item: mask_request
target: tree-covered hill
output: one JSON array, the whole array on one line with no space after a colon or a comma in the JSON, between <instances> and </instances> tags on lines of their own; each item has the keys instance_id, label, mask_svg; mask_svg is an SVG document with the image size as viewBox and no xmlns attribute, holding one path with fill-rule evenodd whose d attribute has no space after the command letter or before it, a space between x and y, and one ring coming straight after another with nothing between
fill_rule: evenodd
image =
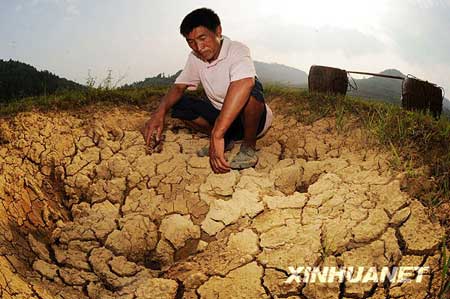
<instances>
[{"instance_id":1,"label":"tree-covered hill","mask_svg":"<svg viewBox=\"0 0 450 299\"><path fill-rule=\"evenodd\" d=\"M304 71L284 65L276 63L268 63L257 61L254 62L257 75L261 82L286 86L307 88L307 75ZM131 88L152 87L163 86L172 84L181 72L181 70L173 75L166 76L163 72L156 76L147 78L142 81L123 86L125 88Z\"/></svg>"},{"instance_id":2,"label":"tree-covered hill","mask_svg":"<svg viewBox=\"0 0 450 299\"><path fill-rule=\"evenodd\" d=\"M348 91L350 95L359 96L368 99L375 99L380 100L394 104L401 105L402 80L374 76L366 79L356 79L357 90ZM406 76L399 71L395 69L388 69L379 73L385 75L396 76L405 78ZM350 79L350 83L353 84L353 83Z\"/></svg>"},{"instance_id":3,"label":"tree-covered hill","mask_svg":"<svg viewBox=\"0 0 450 299\"><path fill-rule=\"evenodd\" d=\"M136 88L151 87L166 86L171 84L175 82L176 79L181 72L181 70L178 71L178 72L172 75L167 76L163 73L158 74L157 76L145 78L143 81L140 81L129 84L122 86L122 88Z\"/></svg>"},{"instance_id":4,"label":"tree-covered hill","mask_svg":"<svg viewBox=\"0 0 450 299\"><path fill-rule=\"evenodd\" d=\"M0 59L0 102L7 102L12 100L30 96L37 96L51 94L59 90L63 90L67 89L72 90L77 90L85 88L84 86L56 75L48 71L39 71L33 66L18 61L10 60L7 61Z\"/></svg>"}]
</instances>

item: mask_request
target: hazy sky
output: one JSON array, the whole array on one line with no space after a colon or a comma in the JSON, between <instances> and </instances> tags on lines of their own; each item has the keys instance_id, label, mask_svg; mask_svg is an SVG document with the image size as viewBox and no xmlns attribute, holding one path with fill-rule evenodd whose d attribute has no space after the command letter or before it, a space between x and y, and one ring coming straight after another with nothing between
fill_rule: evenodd
<instances>
[{"instance_id":1,"label":"hazy sky","mask_svg":"<svg viewBox=\"0 0 450 299\"><path fill-rule=\"evenodd\" d=\"M172 74L183 67L190 50L179 32L179 25L186 14L198 7L209 7L216 11L221 18L224 35L247 44L250 48L254 60L282 63L308 72L311 65L318 64L359 71L378 72L388 68L395 68L407 74L442 85L450 94L450 0L341 0L294 0L290 1L240 0L213 1L177 0L152 1L136 0L0 0L0 58L19 60L30 64L41 70L46 69L56 74L84 84L89 72L100 81L106 76L107 69L111 69L115 80L124 77L119 85L144 79L162 72Z\"/></svg>"}]
</instances>

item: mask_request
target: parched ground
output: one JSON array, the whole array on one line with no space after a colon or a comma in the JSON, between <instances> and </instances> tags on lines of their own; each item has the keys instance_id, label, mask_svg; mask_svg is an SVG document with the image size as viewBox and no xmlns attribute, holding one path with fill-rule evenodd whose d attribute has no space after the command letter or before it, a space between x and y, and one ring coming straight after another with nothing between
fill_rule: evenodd
<instances>
[{"instance_id":1,"label":"parched ground","mask_svg":"<svg viewBox=\"0 0 450 299\"><path fill-rule=\"evenodd\" d=\"M412 298L434 298L440 285L440 244L444 229L431 221L421 203L404 192L404 174L391 171L387 162L389 157L369 148L364 141L364 135L357 127L338 135L334 119L321 119L308 127L278 112L285 103L278 97L270 102L276 115L273 127L258 143L259 162L255 168L221 175L212 173L207 158L196 157L196 150L208 143L208 138L189 130L176 121L168 120L164 143L159 152L148 153L140 130L150 114L132 107L86 109L79 112L24 113L0 122L0 298L137 298ZM333 283L325 284L285 283L289 266L309 266L407 266L429 266L431 270L420 283Z\"/></svg>"}]
</instances>

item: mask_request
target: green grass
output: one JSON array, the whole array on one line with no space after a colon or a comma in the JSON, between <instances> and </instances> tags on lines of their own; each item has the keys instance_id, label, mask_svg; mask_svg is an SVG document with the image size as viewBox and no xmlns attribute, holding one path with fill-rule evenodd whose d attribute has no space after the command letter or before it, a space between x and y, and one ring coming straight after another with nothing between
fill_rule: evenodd
<instances>
[{"instance_id":1,"label":"green grass","mask_svg":"<svg viewBox=\"0 0 450 299\"><path fill-rule=\"evenodd\" d=\"M442 262L441 281L442 281L439 293L439 298L442 299L448 298L448 294L450 293L450 257L447 257L446 242L446 238L444 237L442 244L442 253L441 251Z\"/></svg>"},{"instance_id":2,"label":"green grass","mask_svg":"<svg viewBox=\"0 0 450 299\"><path fill-rule=\"evenodd\" d=\"M59 110L67 110L81 108L93 104L101 103L116 104L126 104L142 106L151 104L151 98L155 99L163 96L168 89L166 86L159 88L125 89L88 88L84 91L67 91L56 94L44 96L23 98L15 101L10 101L6 103L0 103L0 116L12 116L18 113L34 110L42 111Z\"/></svg>"}]
</instances>

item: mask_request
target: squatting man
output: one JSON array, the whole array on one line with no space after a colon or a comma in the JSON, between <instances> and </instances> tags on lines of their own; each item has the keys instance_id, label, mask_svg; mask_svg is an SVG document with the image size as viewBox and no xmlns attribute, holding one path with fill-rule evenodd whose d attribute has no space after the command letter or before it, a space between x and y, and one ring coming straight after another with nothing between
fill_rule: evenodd
<instances>
[{"instance_id":1,"label":"squatting man","mask_svg":"<svg viewBox=\"0 0 450 299\"><path fill-rule=\"evenodd\" d=\"M145 125L144 137L148 146L154 137L158 143L161 139L166 114L172 108L171 116L182 120L189 126L210 136L209 145L196 151L198 156L209 156L212 170L216 173L224 173L234 169L242 169L255 166L258 160L255 148L257 138L263 136L270 126L273 118L272 112L264 100L263 89L261 84L256 76L255 68L248 47L239 42L231 40L222 34L220 19L214 11L206 8L201 8L193 11L184 18L180 27L180 32L184 37L192 50L187 59L186 65ZM201 82L207 99L199 99L183 94L188 89L196 89ZM225 158L224 151L230 150L236 141L242 141L239 152L229 163Z\"/></svg>"}]
</instances>

